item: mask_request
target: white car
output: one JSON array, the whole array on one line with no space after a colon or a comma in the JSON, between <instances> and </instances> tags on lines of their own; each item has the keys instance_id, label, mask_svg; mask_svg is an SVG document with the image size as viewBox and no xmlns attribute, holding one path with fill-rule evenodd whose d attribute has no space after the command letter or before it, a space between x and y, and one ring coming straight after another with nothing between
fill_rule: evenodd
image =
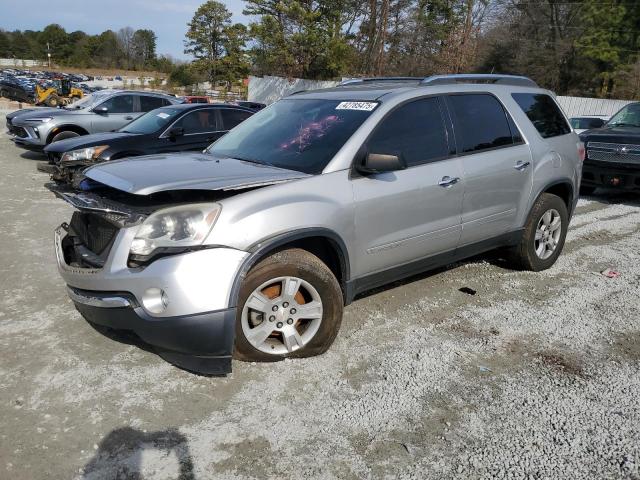
<instances>
[{"instance_id":1,"label":"white car","mask_svg":"<svg viewBox=\"0 0 640 480\"><path fill-rule=\"evenodd\" d=\"M608 120L607 116L586 115L582 116L574 117L570 118L570 123L574 131L579 134L587 130L603 127Z\"/></svg>"}]
</instances>

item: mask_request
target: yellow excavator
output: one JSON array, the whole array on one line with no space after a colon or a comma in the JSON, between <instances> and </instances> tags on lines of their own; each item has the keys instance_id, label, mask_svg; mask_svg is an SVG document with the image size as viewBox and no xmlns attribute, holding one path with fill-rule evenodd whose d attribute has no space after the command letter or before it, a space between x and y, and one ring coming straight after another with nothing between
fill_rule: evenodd
<instances>
[{"instance_id":1,"label":"yellow excavator","mask_svg":"<svg viewBox=\"0 0 640 480\"><path fill-rule=\"evenodd\" d=\"M56 86L45 88L38 84L35 86L35 101L36 105L45 105L51 107L57 107L62 105L66 105L74 101L83 97L83 90L71 86L71 81L67 79L56 79L54 81Z\"/></svg>"}]
</instances>

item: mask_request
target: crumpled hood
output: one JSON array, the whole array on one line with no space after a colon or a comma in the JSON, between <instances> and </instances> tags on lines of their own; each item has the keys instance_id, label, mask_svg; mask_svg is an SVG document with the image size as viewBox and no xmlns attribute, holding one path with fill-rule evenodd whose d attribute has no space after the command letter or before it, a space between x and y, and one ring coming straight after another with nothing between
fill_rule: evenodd
<instances>
[{"instance_id":1,"label":"crumpled hood","mask_svg":"<svg viewBox=\"0 0 640 480\"><path fill-rule=\"evenodd\" d=\"M108 162L90 168L84 172L85 177L125 192L140 195L147 195L164 191L189 190L235 190L269 185L307 177L311 175L300 172L228 158L219 158L209 154L184 152L178 153L151 155Z\"/></svg>"},{"instance_id":2,"label":"crumpled hood","mask_svg":"<svg viewBox=\"0 0 640 480\"><path fill-rule=\"evenodd\" d=\"M45 148L45 152L50 153L63 153L78 149L101 145L113 145L120 141L130 138L134 136L139 136L140 134L117 132L105 132L71 138L54 142L50 144Z\"/></svg>"}]
</instances>

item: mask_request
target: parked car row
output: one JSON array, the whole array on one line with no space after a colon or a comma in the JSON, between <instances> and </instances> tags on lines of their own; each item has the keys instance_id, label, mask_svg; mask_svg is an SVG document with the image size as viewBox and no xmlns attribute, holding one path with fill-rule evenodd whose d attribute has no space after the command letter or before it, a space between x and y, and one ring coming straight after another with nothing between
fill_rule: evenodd
<instances>
[{"instance_id":1,"label":"parked car row","mask_svg":"<svg viewBox=\"0 0 640 480\"><path fill-rule=\"evenodd\" d=\"M53 87L57 87L60 79L65 79L71 81L70 86L81 90L85 95L102 89L102 87L91 87L85 83L79 83L85 78L94 78L91 77L52 72L39 72L17 71L10 69L0 71L0 97L7 98L14 101L30 103L36 103L36 86L38 85L44 89Z\"/></svg>"},{"instance_id":2,"label":"parked car row","mask_svg":"<svg viewBox=\"0 0 640 480\"><path fill-rule=\"evenodd\" d=\"M336 88L298 93L257 112L238 105L182 104L161 95L148 96L162 105L144 114L145 95L139 92L104 93L64 114L45 110L18 112L7 119L11 129L23 128L50 157L54 181L47 188L75 208L72 218L56 230L55 243L59 271L78 310L90 323L133 331L172 364L203 373L229 373L232 359L271 361L321 354L329 348L339 331L343 308L358 294L399 279L496 248L504 249L514 268L538 271L550 268L560 255L579 194L585 149L552 95L527 78L501 75L453 75L414 79L365 79L346 82ZM585 131L589 161L597 162L591 139L631 124L640 108L640 103L615 117L601 130ZM116 105L127 105L128 122L114 132L97 133ZM45 139L72 121L88 133L48 144Z\"/></svg>"},{"instance_id":3,"label":"parked car row","mask_svg":"<svg viewBox=\"0 0 640 480\"><path fill-rule=\"evenodd\" d=\"M144 114L116 131L76 137L54 142L45 148L50 164L46 166L55 181L68 183L78 187L83 179L82 170L93 164L120 158L185 151L201 151L237 125L251 116L253 111L237 106L221 104L179 104L159 108Z\"/></svg>"},{"instance_id":4,"label":"parked car row","mask_svg":"<svg viewBox=\"0 0 640 480\"><path fill-rule=\"evenodd\" d=\"M0 75L0 98L7 98L15 101L29 103L34 103L35 95L35 84L24 79L8 75Z\"/></svg>"}]
</instances>

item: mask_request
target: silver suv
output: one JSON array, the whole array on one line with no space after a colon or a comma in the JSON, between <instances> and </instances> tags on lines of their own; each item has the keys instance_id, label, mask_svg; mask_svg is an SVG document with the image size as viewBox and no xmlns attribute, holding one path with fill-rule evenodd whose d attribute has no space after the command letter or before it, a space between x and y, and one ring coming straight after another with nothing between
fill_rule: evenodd
<instances>
[{"instance_id":1,"label":"silver suv","mask_svg":"<svg viewBox=\"0 0 640 480\"><path fill-rule=\"evenodd\" d=\"M120 128L144 113L163 106L180 103L179 99L174 96L159 93L119 90L103 90L94 93L66 107L58 108L32 108L19 110L6 116L7 130L16 145L29 150L42 151L46 145L56 141L88 134L112 131Z\"/></svg>"},{"instance_id":2,"label":"silver suv","mask_svg":"<svg viewBox=\"0 0 640 480\"><path fill-rule=\"evenodd\" d=\"M514 267L537 271L551 267L560 254L578 196L583 148L552 95L523 76L434 76L426 79L371 79L349 82L336 88L294 94L257 113L201 153L164 154L110 162L87 169L79 192L50 185L51 190L77 209L69 223L61 225L55 237L59 271L78 310L91 323L133 331L171 363L204 373L230 372L231 357L258 362L316 355L328 350L339 330L343 309L358 294L387 283L499 247L507 248Z\"/></svg>"}]
</instances>

